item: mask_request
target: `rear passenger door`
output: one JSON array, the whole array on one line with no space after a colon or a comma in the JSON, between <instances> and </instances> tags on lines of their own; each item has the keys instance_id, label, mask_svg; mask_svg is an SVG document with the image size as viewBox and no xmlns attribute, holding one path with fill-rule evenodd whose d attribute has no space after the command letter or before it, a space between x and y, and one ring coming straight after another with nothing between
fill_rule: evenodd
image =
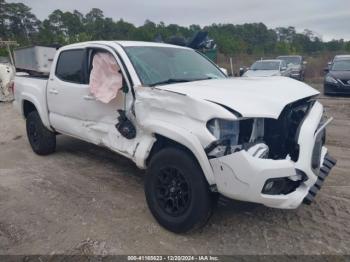
<instances>
[{"instance_id":1,"label":"rear passenger door","mask_svg":"<svg viewBox=\"0 0 350 262\"><path fill-rule=\"evenodd\" d=\"M56 130L76 136L78 136L81 131L81 127L80 122L86 119L86 99L88 99L89 92L89 88L86 76L86 68L85 64L86 60L86 49L82 48L75 49L63 50L59 55L54 72L51 72L47 88L47 98L50 122Z\"/></svg>"}]
</instances>

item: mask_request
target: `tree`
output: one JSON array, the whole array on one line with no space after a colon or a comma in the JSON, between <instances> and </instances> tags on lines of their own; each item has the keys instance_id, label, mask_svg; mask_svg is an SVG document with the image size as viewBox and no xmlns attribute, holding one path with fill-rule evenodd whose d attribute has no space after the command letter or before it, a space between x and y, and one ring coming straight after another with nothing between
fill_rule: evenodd
<instances>
[{"instance_id":1,"label":"tree","mask_svg":"<svg viewBox=\"0 0 350 262\"><path fill-rule=\"evenodd\" d=\"M167 24L163 22L155 23L147 19L143 25L138 27L121 19L115 21L111 18L105 17L101 9L93 8L85 15L76 10L72 12L64 12L60 10L55 10L42 22L38 20L29 7L21 3L8 3L4 0L0 0L0 38L16 40L22 45L35 43L44 44L67 44L81 41L98 40L102 39L109 40L115 39L124 40L132 40L153 41L157 39L168 40L175 37L183 42L188 41L200 30L207 30L210 37L214 39L217 44L219 51L225 54L252 54L258 56L263 56L281 54L309 54L325 50L330 51L350 51L350 41L338 40L323 42L321 36L310 30L306 29L301 33L296 32L295 27L278 27L274 29L268 29L264 23L248 23L240 25L228 24L214 24L203 27L194 24L186 27L175 24Z\"/></svg>"},{"instance_id":2,"label":"tree","mask_svg":"<svg viewBox=\"0 0 350 262\"><path fill-rule=\"evenodd\" d=\"M91 36L91 38L97 40L101 40L103 39L105 35L103 34L104 30L105 23L103 11L97 8L93 8L90 12L86 14L85 19L85 29L87 34Z\"/></svg>"},{"instance_id":3,"label":"tree","mask_svg":"<svg viewBox=\"0 0 350 262\"><path fill-rule=\"evenodd\" d=\"M1 10L0 19L0 32L2 38L6 38L15 39L21 43L27 44L30 43L33 38L35 38L39 30L40 22L35 15L31 13L31 9L27 6L21 3L7 3L0 0L0 6Z\"/></svg>"}]
</instances>

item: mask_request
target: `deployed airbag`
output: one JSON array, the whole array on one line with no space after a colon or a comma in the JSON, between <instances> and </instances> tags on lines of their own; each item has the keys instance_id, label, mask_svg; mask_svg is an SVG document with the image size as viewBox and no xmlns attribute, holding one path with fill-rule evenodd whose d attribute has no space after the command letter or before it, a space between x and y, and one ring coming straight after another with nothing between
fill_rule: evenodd
<instances>
[{"instance_id":1,"label":"deployed airbag","mask_svg":"<svg viewBox=\"0 0 350 262\"><path fill-rule=\"evenodd\" d=\"M90 91L93 96L98 100L104 103L108 103L117 96L118 91L122 88L122 75L120 72L120 68L117 63L114 57L110 53L99 52L94 55L93 59L92 68L90 76Z\"/></svg>"}]
</instances>

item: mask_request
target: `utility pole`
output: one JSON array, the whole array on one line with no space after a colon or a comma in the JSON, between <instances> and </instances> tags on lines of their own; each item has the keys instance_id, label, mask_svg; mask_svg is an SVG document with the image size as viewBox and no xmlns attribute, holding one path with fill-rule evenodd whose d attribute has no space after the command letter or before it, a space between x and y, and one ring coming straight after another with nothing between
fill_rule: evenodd
<instances>
[{"instance_id":1,"label":"utility pole","mask_svg":"<svg viewBox=\"0 0 350 262\"><path fill-rule=\"evenodd\" d=\"M14 67L14 61L11 49L11 46L18 46L18 43L15 41L4 41L0 39L0 47L6 47L8 51L9 56L12 64Z\"/></svg>"}]
</instances>

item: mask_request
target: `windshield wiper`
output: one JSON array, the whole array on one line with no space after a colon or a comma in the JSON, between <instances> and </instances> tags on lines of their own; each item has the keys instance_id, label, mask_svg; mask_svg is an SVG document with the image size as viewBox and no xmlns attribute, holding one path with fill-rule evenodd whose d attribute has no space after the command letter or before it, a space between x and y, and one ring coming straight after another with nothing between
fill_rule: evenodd
<instances>
[{"instance_id":1,"label":"windshield wiper","mask_svg":"<svg viewBox=\"0 0 350 262\"><path fill-rule=\"evenodd\" d=\"M171 78L161 81L150 84L148 85L151 87L159 85L163 85L167 84L178 83L188 82L197 81L213 79L213 77L206 77L204 78L199 78L185 79L175 78Z\"/></svg>"}]
</instances>

